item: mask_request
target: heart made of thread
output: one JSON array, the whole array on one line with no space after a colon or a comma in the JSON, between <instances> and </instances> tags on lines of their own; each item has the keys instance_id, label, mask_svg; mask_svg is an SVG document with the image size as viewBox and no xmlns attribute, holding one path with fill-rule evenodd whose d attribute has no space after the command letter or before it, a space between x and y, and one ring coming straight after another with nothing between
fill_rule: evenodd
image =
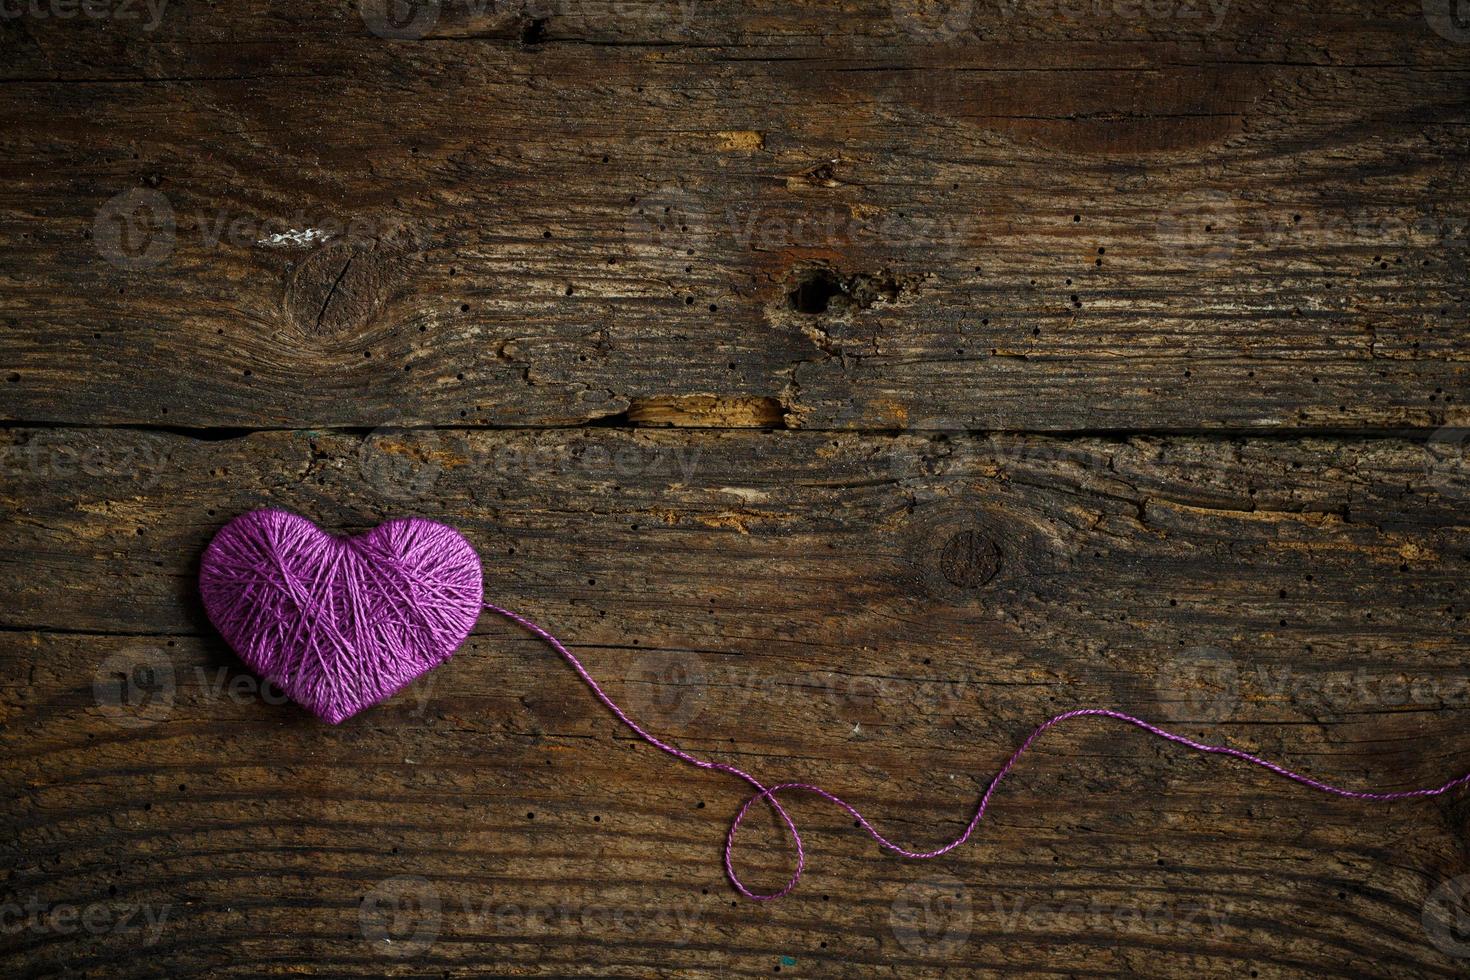
<instances>
[{"instance_id":1,"label":"heart made of thread","mask_svg":"<svg viewBox=\"0 0 1470 980\"><path fill-rule=\"evenodd\" d=\"M209 617L248 664L324 719L334 724L389 695L451 656L468 634L484 602L479 556L457 530L419 517L390 521L355 539L332 538L304 518L274 509L243 514L220 531L205 552L201 570L201 590ZM645 730L608 695L578 658L551 633L525 617L489 602L483 607L523 627L553 648L576 672L599 701L641 740L689 765L738 777L756 791L739 809L726 836L723 865L732 884L745 897L765 901L790 894L803 874L807 858L801 834L779 796L797 792L818 796L841 809L880 846L911 859L935 859L966 843L981 822L999 785L1042 734L1065 720L1097 716L1130 724L1157 737L1198 752L1234 758L1330 795L1380 803L1442 796L1470 783L1470 772L1437 786L1384 792L1347 789L1326 783L1234 747L1199 742L1111 708L1081 707L1055 714L1032 731L989 781L967 826L952 841L930 850L908 850L887 839L851 804L815 784L792 782L769 785L730 763L695 756ZM782 888L765 894L750 891L736 873L733 857L737 833L751 806L764 801L784 826L796 850L796 868Z\"/></svg>"},{"instance_id":2,"label":"heart made of thread","mask_svg":"<svg viewBox=\"0 0 1470 980\"><path fill-rule=\"evenodd\" d=\"M451 657L467 637L483 605L483 581L479 557L468 541L454 528L422 518L393 519L351 539L329 535L307 519L282 510L270 509L243 513L217 532L201 560L200 591L208 618L249 668L325 721L335 724L390 696Z\"/></svg>"}]
</instances>

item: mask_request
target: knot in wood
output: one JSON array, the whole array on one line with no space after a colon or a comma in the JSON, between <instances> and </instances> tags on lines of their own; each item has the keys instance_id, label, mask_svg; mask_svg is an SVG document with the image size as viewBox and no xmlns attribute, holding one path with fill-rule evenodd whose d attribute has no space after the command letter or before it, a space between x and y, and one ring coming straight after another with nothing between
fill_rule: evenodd
<instances>
[{"instance_id":1,"label":"knot in wood","mask_svg":"<svg viewBox=\"0 0 1470 980\"><path fill-rule=\"evenodd\" d=\"M968 590L976 589L991 581L999 572L1002 559L1000 549L992 539L981 530L974 528L964 528L948 536L941 545L938 557L938 571L945 581L957 588Z\"/></svg>"}]
</instances>

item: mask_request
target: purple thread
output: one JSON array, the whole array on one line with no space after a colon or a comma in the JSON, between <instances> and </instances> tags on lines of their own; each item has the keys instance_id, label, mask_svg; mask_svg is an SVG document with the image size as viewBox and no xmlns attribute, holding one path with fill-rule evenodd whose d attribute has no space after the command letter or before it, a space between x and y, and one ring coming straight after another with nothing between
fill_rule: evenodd
<instances>
[{"instance_id":1,"label":"purple thread","mask_svg":"<svg viewBox=\"0 0 1470 980\"><path fill-rule=\"evenodd\" d=\"M556 637L532 621L486 601L485 608L522 626L554 648L572 667L601 702L643 741L698 768L724 772L744 780L757 791L744 802L731 823L724 846L724 864L727 875L739 894L761 902L784 897L795 888L805 870L806 856L803 841L792 819L776 796L787 790L805 791L831 802L851 815L871 838L884 847L904 857L914 859L937 858L964 844L979 825L999 784L1042 733L1065 720L1087 716L1103 717L1125 722L1158 737L1200 752L1233 757L1325 793L1352 799L1383 802L1441 795L1470 782L1470 772L1437 787L1393 792L1363 792L1336 787L1235 748L1198 742L1124 713L1104 708L1083 708L1066 711L1047 720L1031 732L991 779L967 827L952 841L931 851L909 851L889 841L852 805L818 786L802 783L783 783L768 788L748 773L732 765L700 759L656 737L636 723L610 698L577 658ZM751 806L764 800L783 821L795 844L797 855L796 869L784 886L776 892L761 894L748 890L734 869L733 856L737 832Z\"/></svg>"},{"instance_id":2,"label":"purple thread","mask_svg":"<svg viewBox=\"0 0 1470 980\"><path fill-rule=\"evenodd\" d=\"M329 536L306 518L272 508L241 514L218 532L201 559L200 592L209 619L248 666L318 716L334 724L386 698L453 655L475 625L483 599L483 580L479 556L454 528L421 518L391 520L356 538Z\"/></svg>"},{"instance_id":3,"label":"purple thread","mask_svg":"<svg viewBox=\"0 0 1470 980\"><path fill-rule=\"evenodd\" d=\"M550 645L569 663L601 703L643 741L691 765L734 775L756 789L735 814L724 843L724 868L739 894L761 902L786 896L795 888L805 870L806 854L798 828L777 797L783 791L802 791L821 797L849 813L874 841L905 858L937 858L964 844L979 825L998 786L1042 733L1070 718L1096 716L1123 721L1163 739L1203 753L1230 756L1319 791L1341 797L1377 802L1439 796L1470 782L1470 772L1434 788L1389 792L1362 792L1333 786L1238 749L1198 742L1121 712L1099 708L1076 709L1057 714L1034 729L990 780L968 825L956 839L931 851L910 851L887 840L854 806L812 783L784 783L768 787L739 767L698 758L656 737L631 719L557 638L527 618L483 600L482 569L474 548L452 527L419 518L391 520L356 538L333 538L299 515L272 509L241 514L218 532L201 559L200 592L210 620L247 664L305 707L334 724L386 698L451 656L467 637L483 607L523 627ZM751 806L764 801L783 822L797 849L796 869L781 890L766 894L753 893L742 883L732 863L737 833Z\"/></svg>"}]
</instances>

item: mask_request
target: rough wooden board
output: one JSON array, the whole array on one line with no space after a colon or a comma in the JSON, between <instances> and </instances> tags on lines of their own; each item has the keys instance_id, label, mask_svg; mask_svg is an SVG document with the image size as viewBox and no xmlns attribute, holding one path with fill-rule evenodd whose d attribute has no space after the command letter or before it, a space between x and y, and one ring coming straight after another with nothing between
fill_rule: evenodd
<instances>
[{"instance_id":1,"label":"rough wooden board","mask_svg":"<svg viewBox=\"0 0 1470 980\"><path fill-rule=\"evenodd\" d=\"M1440 430L1427 444L1361 436L1465 424L1467 46L1431 29L1422 4L1232 3L1219 20L1128 14L1121 3L456 2L415 42L373 37L354 2L170 6L159 24L0 17L0 565L3 901L170 915L159 934L0 931L6 974L178 975L797 974L1451 975L1462 971L1419 922L1430 889L1468 870L1463 800L1366 811L1089 723L1052 735L1008 784L978 841L935 866L884 858L836 812L797 802L813 865L801 891L774 907L732 901L716 852L740 789L633 746L544 647L487 617L461 657L385 707L331 730L259 690L203 622L193 586L198 551L228 515L275 502L345 531L415 512L460 524L485 554L492 593L562 631L633 711L684 744L778 778L821 778L908 844L954 834L993 768L1037 720L1072 703L1115 704L1348 783L1427 784L1465 767L1465 430ZM117 259L123 209L163 201L174 214L173 242L155 264ZM151 725L108 703L122 678L175 682ZM391 944L365 940L393 875L414 876ZM788 865L768 824L740 857L761 884L779 883ZM442 903L433 945L414 946L413 898ZM1153 436L975 439L973 428ZM474 428L590 423L574 430L474 432ZM1281 438L1189 437L1229 428ZM469 427L371 430L382 423Z\"/></svg>"},{"instance_id":2,"label":"rough wooden board","mask_svg":"<svg viewBox=\"0 0 1470 980\"><path fill-rule=\"evenodd\" d=\"M1221 21L1074 15L1047 5L971 6L954 34L932 4L452 4L421 42L376 38L350 3L182 9L156 27L19 19L0 24L11 47L0 120L8 144L0 184L0 319L6 337L0 418L23 421L269 427L381 424L554 424L637 415L645 401L701 395L775 400L791 428L1370 431L1464 423L1466 291L1466 92L1470 49L1431 31L1419 3L1367 6L1233 4ZM176 226L154 267L108 263L126 210L147 230L166 204ZM791 295L815 277L806 297L838 292L823 314L792 310Z\"/></svg>"},{"instance_id":3,"label":"rough wooden board","mask_svg":"<svg viewBox=\"0 0 1470 980\"><path fill-rule=\"evenodd\" d=\"M0 583L9 597L0 634L8 894L42 901L170 910L160 933L1 936L9 974L41 974L68 964L97 975L646 973L856 975L971 969L1036 973L1454 975L1459 967L1429 942L1419 918L1428 891L1466 868L1463 800L1366 809L1152 743L1129 731L1088 721L1052 734L1007 785L977 842L935 865L886 858L829 808L796 803L811 855L811 874L791 900L766 907L735 901L720 876L717 847L741 789L632 744L545 647L486 616L463 655L389 704L333 729L259 691L202 620L192 589L198 552L222 521L248 506L286 505L343 531L412 511L460 525L485 556L490 594L558 629L632 710L691 750L732 759L774 779L819 778L907 843L954 834L988 775L1036 720L1079 702L1115 705L1268 754L1332 780L1406 787L1440 780L1465 765L1470 686L1464 659L1465 469L1403 440L930 438L805 433L582 429L545 431L273 432L213 441L127 429L7 430L0 509ZM397 875L423 878L441 903L435 943L419 951L407 912L393 945L364 940L362 906ZM154 714L110 704L113 677L150 662L176 684ZM769 826L752 835L740 865L766 885L787 867ZM1206 669L1224 651L1238 669L1234 688ZM930 935L905 927L916 908L939 916ZM963 892L947 915L930 884Z\"/></svg>"}]
</instances>

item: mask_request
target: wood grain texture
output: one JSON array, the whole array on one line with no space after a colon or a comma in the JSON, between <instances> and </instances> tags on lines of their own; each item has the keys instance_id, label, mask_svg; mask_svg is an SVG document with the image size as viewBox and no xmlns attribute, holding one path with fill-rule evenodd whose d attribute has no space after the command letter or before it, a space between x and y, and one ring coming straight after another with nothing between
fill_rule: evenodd
<instances>
[{"instance_id":1,"label":"wood grain texture","mask_svg":"<svg viewBox=\"0 0 1470 980\"><path fill-rule=\"evenodd\" d=\"M1467 642L1467 187L1470 36L1438 0L1392 2L828 0L448 0L440 6L354 2L140 4L38 0L0 15L0 821L0 967L7 976L966 975L1463 976L1470 939L1424 917L1470 867L1465 796L1368 809L1089 720L1049 734L1006 785L975 842L936 863L893 859L818 800L794 801L811 862L800 890L779 904L739 902L720 873L719 846L742 789L633 743L545 646L486 615L460 656L384 706L328 729L246 674L204 619L194 586L199 552L225 520L253 506L286 506L346 534L407 513L453 522L485 556L488 596L553 627L636 717L691 751L840 792L900 843L929 847L956 834L997 766L1039 720L1079 704L1111 705L1351 786L1421 787L1463 772L1470 754ZM737 858L754 885L777 887L791 868L777 825L762 815Z\"/></svg>"},{"instance_id":2,"label":"wood grain texture","mask_svg":"<svg viewBox=\"0 0 1470 980\"><path fill-rule=\"evenodd\" d=\"M895 4L449 4L420 41L385 41L347 4L178 9L155 27L12 18L1 121L9 143L0 189L9 383L0 388L0 417L19 421L270 427L378 424L556 424L622 417L637 399L697 395L778 399L790 427L849 428L1372 430L1463 422L1468 50L1429 29L1419 2L1368 6L1230 4L1221 17L1123 16L1124 0L1097 0L1083 17L1038 0L963 7L952 35L931 6Z\"/></svg>"},{"instance_id":3,"label":"wood grain texture","mask_svg":"<svg viewBox=\"0 0 1470 980\"><path fill-rule=\"evenodd\" d=\"M1333 781L1410 788L1464 767L1470 684L1463 657L1466 480L1425 469L1424 447L1395 440L1042 439L603 429L260 434L215 441L131 430L11 430L4 508L3 708L11 894L169 910L159 936L11 936L6 957L16 975L71 966L109 975L327 973L758 973L843 974L981 969L1070 973L1455 975L1458 965L1428 941L1418 918L1429 890L1466 869L1462 799L1366 809L1150 742L1133 732L1086 721L1050 736L1007 786L977 842L932 867L885 857L829 808L797 802L813 865L799 892L775 906L732 903L716 850L741 787L677 765L627 738L547 648L488 617L457 659L385 706L331 729L256 687L203 621L193 596L197 556L224 516L262 505L286 506L347 531L408 511L460 525L485 557L489 595L555 627L631 710L690 750L733 760L772 779L819 778L905 842L929 843L956 832L988 775L1034 722L1068 705L1107 703L1267 754ZM364 938L361 910L398 875L438 897L437 941L418 951L410 911L395 919L407 958ZM751 835L740 865L765 886L779 882L788 861L769 826ZM934 905L928 882L961 889L963 904ZM909 929L914 907L940 928Z\"/></svg>"}]
</instances>

